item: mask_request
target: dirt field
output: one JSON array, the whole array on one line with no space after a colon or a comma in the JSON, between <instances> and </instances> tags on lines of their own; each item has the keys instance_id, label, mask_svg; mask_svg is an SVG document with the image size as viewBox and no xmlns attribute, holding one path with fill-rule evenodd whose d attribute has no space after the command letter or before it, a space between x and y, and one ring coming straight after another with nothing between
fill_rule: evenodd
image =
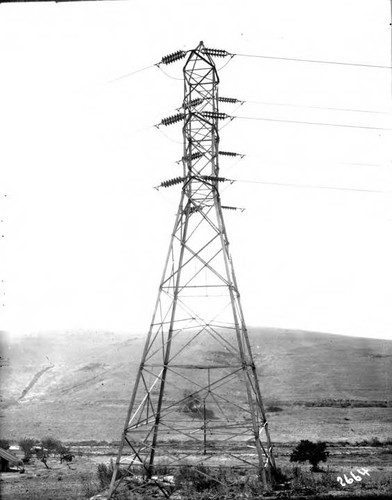
<instances>
[{"instance_id":1,"label":"dirt field","mask_svg":"<svg viewBox=\"0 0 392 500\"><path fill-rule=\"evenodd\" d=\"M272 439L275 444L276 463L300 492L317 489L321 483L323 494L339 495L381 493L392 496L392 445L364 446L365 441L374 442L374 438L390 444L392 436L390 385L392 374L392 342L353 338L307 332L254 330L250 336L262 386ZM116 456L117 445L102 446L104 440L109 443L119 440L143 344L143 337L128 338L108 333L86 335L60 333L55 335L40 335L28 337L22 342L8 342L3 347L4 358L1 364L1 436L14 443L24 437L40 439L51 435L70 445L76 458L69 467L50 456L48 470L41 461L31 461L24 474L11 473L1 474L1 500L61 500L86 499L101 491L96 471L99 463L107 463ZM292 448L302 439L329 441L330 456L324 467L325 473L310 474L307 464L303 467L294 479L293 464L288 461ZM203 360L220 354L204 346L201 353L198 346L193 344L186 361L196 357ZM357 469L363 467L369 472L359 480L342 486L336 478L353 473L358 477ZM167 397L178 400L177 388L173 386ZM227 387L227 391L237 390L236 385Z\"/></svg>"},{"instance_id":2,"label":"dirt field","mask_svg":"<svg viewBox=\"0 0 392 500\"><path fill-rule=\"evenodd\" d=\"M34 459L26 466L25 474L13 473L1 473L1 500L67 500L88 499L101 490L97 475L97 467L99 463L107 463L115 456L116 446L108 446L72 446L73 452L77 455L70 465L60 463L58 457L49 457L48 464L51 469L46 469L41 461ZM330 444L328 448L330 455L326 464L322 464L324 472L311 474L307 465L301 467L302 480L306 479L322 486L319 490L337 497L355 495L359 498L370 498L377 494L392 495L392 445L377 447ZM294 444L285 443L276 446L276 458L278 466L286 473L293 471L293 464L288 460ZM355 481L351 484L341 485L337 478L341 477L344 483L344 476L351 478L350 472L359 477L358 469L367 470L367 474L363 475L360 482Z\"/></svg>"}]
</instances>

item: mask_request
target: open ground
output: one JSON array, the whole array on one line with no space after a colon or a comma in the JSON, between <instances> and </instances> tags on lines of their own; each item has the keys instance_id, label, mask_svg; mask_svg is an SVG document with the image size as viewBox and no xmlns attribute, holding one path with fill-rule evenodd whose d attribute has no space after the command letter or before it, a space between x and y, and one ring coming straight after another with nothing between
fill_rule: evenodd
<instances>
[{"instance_id":1,"label":"open ground","mask_svg":"<svg viewBox=\"0 0 392 500\"><path fill-rule=\"evenodd\" d=\"M249 332L263 392L277 464L296 486L297 494L370 495L392 494L391 478L392 474L392 426L390 381L392 377L392 342L303 332L257 329ZM118 443L143 344L143 336L128 338L110 333L89 332L36 335L17 341L4 341L2 347L2 369L1 436L15 442L26 436L39 439L50 435L69 444L76 457L70 465L60 464L58 457L51 456L48 461L49 469L33 457L24 474L6 473L1 475L1 493L4 500L63 499L89 498L103 489L97 477L98 463L108 464L116 455ZM308 464L295 469L288 456L300 439L327 441L330 455L321 473L310 473ZM337 478L356 474L359 467L369 471L361 480L342 487ZM208 357L222 355L205 349L204 353L193 351L188 354ZM179 442L172 447L186 448L190 443ZM252 454L254 450L244 447L244 454ZM288 493L281 490L280 497Z\"/></svg>"}]
</instances>

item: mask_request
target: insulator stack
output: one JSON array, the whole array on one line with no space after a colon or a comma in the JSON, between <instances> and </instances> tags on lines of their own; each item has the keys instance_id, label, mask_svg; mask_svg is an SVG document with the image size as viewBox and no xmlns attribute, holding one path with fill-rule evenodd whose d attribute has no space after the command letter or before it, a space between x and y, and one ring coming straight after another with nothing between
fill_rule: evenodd
<instances>
[{"instance_id":1,"label":"insulator stack","mask_svg":"<svg viewBox=\"0 0 392 500\"><path fill-rule=\"evenodd\" d=\"M220 98L219 96L218 101L226 103L234 103L243 102L235 98L221 97Z\"/></svg>"},{"instance_id":2,"label":"insulator stack","mask_svg":"<svg viewBox=\"0 0 392 500\"><path fill-rule=\"evenodd\" d=\"M223 206L222 204L221 208L227 210L231 210L235 211L236 210L240 210L236 207L230 206Z\"/></svg>"},{"instance_id":3,"label":"insulator stack","mask_svg":"<svg viewBox=\"0 0 392 500\"><path fill-rule=\"evenodd\" d=\"M206 112L202 112L202 115L207 118L216 119L224 119L228 118L228 115L225 113L210 111L204 111Z\"/></svg>"},{"instance_id":4,"label":"insulator stack","mask_svg":"<svg viewBox=\"0 0 392 500\"><path fill-rule=\"evenodd\" d=\"M187 52L180 50L166 56L162 57L161 63L167 65L172 63L185 57Z\"/></svg>"},{"instance_id":5,"label":"insulator stack","mask_svg":"<svg viewBox=\"0 0 392 500\"><path fill-rule=\"evenodd\" d=\"M184 119L184 115L183 113L179 113L179 114L168 117L161 120L161 125L165 125L166 126L171 125Z\"/></svg>"},{"instance_id":6,"label":"insulator stack","mask_svg":"<svg viewBox=\"0 0 392 500\"><path fill-rule=\"evenodd\" d=\"M244 156L240 154L235 152L221 151L219 151L219 155L233 157L240 156Z\"/></svg>"},{"instance_id":7,"label":"insulator stack","mask_svg":"<svg viewBox=\"0 0 392 500\"><path fill-rule=\"evenodd\" d=\"M229 55L231 55L225 50L218 49L204 48L203 52L211 56L218 57L225 57Z\"/></svg>"},{"instance_id":8,"label":"insulator stack","mask_svg":"<svg viewBox=\"0 0 392 500\"><path fill-rule=\"evenodd\" d=\"M196 212L200 212L201 210L201 208L197 206L195 207L193 206L189 208L189 213L191 214Z\"/></svg>"},{"instance_id":9,"label":"insulator stack","mask_svg":"<svg viewBox=\"0 0 392 500\"><path fill-rule=\"evenodd\" d=\"M204 102L205 99L201 98L194 98L196 99L192 99L189 104L191 105L189 106L196 106Z\"/></svg>"},{"instance_id":10,"label":"insulator stack","mask_svg":"<svg viewBox=\"0 0 392 500\"><path fill-rule=\"evenodd\" d=\"M184 181L186 179L182 177L178 177L165 181L163 181L160 185L160 187L169 187L180 183Z\"/></svg>"},{"instance_id":11,"label":"insulator stack","mask_svg":"<svg viewBox=\"0 0 392 500\"><path fill-rule=\"evenodd\" d=\"M203 155L199 152L195 152L190 155L183 156L182 159L182 160L187 161L191 161L201 157Z\"/></svg>"},{"instance_id":12,"label":"insulator stack","mask_svg":"<svg viewBox=\"0 0 392 500\"><path fill-rule=\"evenodd\" d=\"M202 179L205 180L221 182L223 182L227 181L227 179L223 177L213 176L201 176Z\"/></svg>"}]
</instances>

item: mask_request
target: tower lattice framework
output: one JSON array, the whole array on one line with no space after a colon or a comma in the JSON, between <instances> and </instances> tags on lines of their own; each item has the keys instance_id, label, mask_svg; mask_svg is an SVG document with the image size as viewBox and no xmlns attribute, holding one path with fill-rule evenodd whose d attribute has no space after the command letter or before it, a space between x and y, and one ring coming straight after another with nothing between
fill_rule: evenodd
<instances>
[{"instance_id":1,"label":"tower lattice framework","mask_svg":"<svg viewBox=\"0 0 392 500\"><path fill-rule=\"evenodd\" d=\"M222 211L218 185L226 180L219 176L219 145L218 122L227 115L219 112L218 75L212 56L213 51L200 42L197 48L190 51L184 69L184 100L181 114L162 121L164 125L183 120L183 175L161 185L182 184L181 196L151 324L149 329L128 410L111 486L111 495L117 486L116 473L120 468L127 468L131 475L141 474L154 482L157 466L163 463L169 467L183 464L228 465L254 467L260 471L265 484L269 482L270 472L275 466L271 443L257 374L245 323Z\"/></svg>"}]
</instances>

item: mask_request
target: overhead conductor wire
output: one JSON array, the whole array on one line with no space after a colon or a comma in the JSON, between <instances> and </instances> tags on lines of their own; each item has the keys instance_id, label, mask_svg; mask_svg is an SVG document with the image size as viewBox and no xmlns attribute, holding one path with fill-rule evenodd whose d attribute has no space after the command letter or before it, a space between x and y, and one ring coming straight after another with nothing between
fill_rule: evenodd
<instances>
[{"instance_id":1,"label":"overhead conductor wire","mask_svg":"<svg viewBox=\"0 0 392 500\"><path fill-rule=\"evenodd\" d=\"M298 188L319 189L346 191L358 192L371 193L388 194L392 192L391 190L378 190L355 188L351 188L332 186L313 185L303 184L297 184L276 182L260 181L252 180L230 179L226 179L232 182L236 182L257 184L261 184L277 186L281 186Z\"/></svg>"},{"instance_id":2,"label":"overhead conductor wire","mask_svg":"<svg viewBox=\"0 0 392 500\"><path fill-rule=\"evenodd\" d=\"M107 83L112 83L120 80L131 76L136 74L147 70L156 66L156 64L152 64L143 68L138 69L129 73L125 74L113 79L106 82Z\"/></svg>"},{"instance_id":3,"label":"overhead conductor wire","mask_svg":"<svg viewBox=\"0 0 392 500\"><path fill-rule=\"evenodd\" d=\"M243 54L233 53L232 56L255 58L275 60L289 61L296 62L313 63L331 65L351 66L356 67L360 67L380 69L391 69L392 66L357 63L338 61L330 61L324 60L308 59L289 57L273 56L263 55L247 54Z\"/></svg>"},{"instance_id":4,"label":"overhead conductor wire","mask_svg":"<svg viewBox=\"0 0 392 500\"><path fill-rule=\"evenodd\" d=\"M320 64L345 66L360 67L378 69L388 69L392 70L392 52L391 55L391 66L361 63L357 63L340 61L334 61L300 58L292 57L272 56L261 54L251 54L231 53L227 52L227 54L231 58L221 69L226 66L234 56L241 57L275 60ZM166 57L157 63L141 68L108 81L107 83L111 83L144 71L154 67L159 67L165 74L171 78L176 78L166 74L160 67L161 64L169 64L174 61L185 56L185 55L191 51L179 51L176 53ZM392 0L390 0L391 4L391 27L392 25Z\"/></svg>"},{"instance_id":5,"label":"overhead conductor wire","mask_svg":"<svg viewBox=\"0 0 392 500\"><path fill-rule=\"evenodd\" d=\"M273 122L280 122L287 123L308 125L323 126L339 127L350 128L362 129L375 130L384 130L388 131L392 130L392 128L379 127L365 126L345 124L341 124L320 122L311 122L295 120L278 119L258 117L234 116L233 118L252 120L266 121Z\"/></svg>"},{"instance_id":6,"label":"overhead conductor wire","mask_svg":"<svg viewBox=\"0 0 392 500\"><path fill-rule=\"evenodd\" d=\"M378 69L392 69L392 51L391 54L391 66L349 62L320 60L289 57L271 56L259 54L226 53L230 58L229 63L234 56L241 57L255 58L296 62L320 64L359 67ZM388 131L392 130L391 128L332 123L281 119L246 116L235 116L225 115L230 121L236 118L250 120L319 126L323 126L351 128L370 130L384 130ZM299 184L232 179L226 179L231 182L244 182L258 184L299 188L320 189L327 189L358 192L377 193L391 193L392 191L348 188L328 186ZM159 62L123 75L115 79L109 81L108 83L114 82L141 72L156 66L167 76L174 79L179 79L169 75L160 68L160 64L169 64L173 61L184 57L189 51L180 51L165 57ZM235 111L245 103L264 104L268 105L312 108L351 112L357 112L383 114L391 114L387 112L327 107L308 106L280 103L272 103L256 101L238 101L241 103ZM391 29L392 27L392 0L390 0L391 6ZM153 127L155 127L163 133L158 124ZM391 93L392 91L392 71L391 73Z\"/></svg>"}]
</instances>

